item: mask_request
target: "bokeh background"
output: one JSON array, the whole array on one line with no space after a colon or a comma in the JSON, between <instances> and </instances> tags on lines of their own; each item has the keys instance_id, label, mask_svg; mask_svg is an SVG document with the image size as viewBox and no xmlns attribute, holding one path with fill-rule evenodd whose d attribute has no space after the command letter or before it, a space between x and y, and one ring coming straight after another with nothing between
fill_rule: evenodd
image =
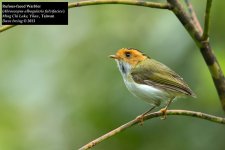
<instances>
[{"instance_id":1,"label":"bokeh background","mask_svg":"<svg viewBox=\"0 0 225 150\"><path fill-rule=\"evenodd\" d=\"M18 26L1 33L0 38L0 150L66 150L77 149L91 140L127 122L148 109L149 105L130 94L124 84L115 62L107 57L121 47L130 47L140 49L145 53L169 66L183 77L197 95L197 99L190 98L178 100L171 105L170 109L185 109L204 112L220 116L224 116L219 100L207 67L197 47L184 28L171 11L134 6L116 5L101 5L76 8L69 9L69 26ZM178 116L169 116L165 121L157 118L145 122L143 126L137 125L97 145L94 149L103 150L113 150L117 149L142 150L150 149L159 150L170 150L179 149L188 150L192 149L217 150L224 150L225 129L224 125L214 123L190 117ZM225 73L225 16L224 1L213 1L211 17L210 40L215 53ZM193 1L193 5L202 24L203 24L204 12L206 0L201 1Z\"/></svg>"}]
</instances>

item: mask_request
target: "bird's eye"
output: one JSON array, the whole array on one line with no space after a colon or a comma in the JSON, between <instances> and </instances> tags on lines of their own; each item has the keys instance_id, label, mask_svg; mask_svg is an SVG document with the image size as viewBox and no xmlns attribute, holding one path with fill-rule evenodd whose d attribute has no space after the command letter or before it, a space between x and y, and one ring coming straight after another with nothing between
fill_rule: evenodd
<instances>
[{"instance_id":1,"label":"bird's eye","mask_svg":"<svg viewBox=\"0 0 225 150\"><path fill-rule=\"evenodd\" d=\"M128 59L131 55L131 53L129 52L125 52L125 55Z\"/></svg>"}]
</instances>

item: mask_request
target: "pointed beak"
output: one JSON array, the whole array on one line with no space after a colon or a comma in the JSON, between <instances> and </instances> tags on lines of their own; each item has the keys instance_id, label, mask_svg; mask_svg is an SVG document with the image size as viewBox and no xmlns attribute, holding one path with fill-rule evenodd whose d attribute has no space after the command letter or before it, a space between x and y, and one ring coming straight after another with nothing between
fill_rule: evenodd
<instances>
[{"instance_id":1,"label":"pointed beak","mask_svg":"<svg viewBox=\"0 0 225 150\"><path fill-rule=\"evenodd\" d=\"M109 58L117 59L119 58L115 55L110 55Z\"/></svg>"}]
</instances>

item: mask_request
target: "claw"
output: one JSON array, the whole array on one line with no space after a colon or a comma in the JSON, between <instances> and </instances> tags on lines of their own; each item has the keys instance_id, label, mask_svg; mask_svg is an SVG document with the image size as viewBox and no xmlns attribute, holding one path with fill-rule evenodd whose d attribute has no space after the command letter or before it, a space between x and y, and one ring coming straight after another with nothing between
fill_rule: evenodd
<instances>
[{"instance_id":1,"label":"claw","mask_svg":"<svg viewBox=\"0 0 225 150\"><path fill-rule=\"evenodd\" d=\"M145 115L146 115L153 110L156 106L154 106L147 111L141 115L135 118L140 122L140 125L143 125L144 121L144 119Z\"/></svg>"},{"instance_id":2,"label":"claw","mask_svg":"<svg viewBox=\"0 0 225 150\"><path fill-rule=\"evenodd\" d=\"M167 118L167 114L166 113L167 109L165 108L163 108L159 111L161 111L163 115L162 115L161 119L164 120Z\"/></svg>"},{"instance_id":3,"label":"claw","mask_svg":"<svg viewBox=\"0 0 225 150\"><path fill-rule=\"evenodd\" d=\"M142 126L144 123L144 116L146 115L143 114L141 115L136 118L140 123L138 123Z\"/></svg>"},{"instance_id":4,"label":"claw","mask_svg":"<svg viewBox=\"0 0 225 150\"><path fill-rule=\"evenodd\" d=\"M161 119L164 120L167 118L167 114L166 113L169 106L175 97L172 97L168 102L168 103L165 107L160 110L162 114L162 115Z\"/></svg>"}]
</instances>

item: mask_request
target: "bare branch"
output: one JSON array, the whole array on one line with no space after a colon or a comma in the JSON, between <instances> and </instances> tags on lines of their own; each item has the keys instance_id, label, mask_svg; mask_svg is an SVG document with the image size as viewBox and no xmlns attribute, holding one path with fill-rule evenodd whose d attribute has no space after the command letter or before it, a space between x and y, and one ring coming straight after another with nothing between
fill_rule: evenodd
<instances>
[{"instance_id":1,"label":"bare branch","mask_svg":"<svg viewBox=\"0 0 225 150\"><path fill-rule=\"evenodd\" d=\"M11 28L15 26L16 25L4 25L0 27L0 33Z\"/></svg>"},{"instance_id":2,"label":"bare branch","mask_svg":"<svg viewBox=\"0 0 225 150\"><path fill-rule=\"evenodd\" d=\"M172 10L177 17L180 21L191 36L200 50L201 53L207 65L209 70L218 94L220 98L220 101L224 111L225 111L225 78L220 66L215 55L214 54L212 49L208 40L207 41L202 38L202 34L195 28L195 26L188 15L184 10L181 4L178 0L167 0L171 5L173 9Z\"/></svg>"},{"instance_id":3,"label":"bare branch","mask_svg":"<svg viewBox=\"0 0 225 150\"><path fill-rule=\"evenodd\" d=\"M137 118L135 118L135 119L107 133L90 142L79 149L80 150L85 150L91 148L96 145L109 138L137 124L141 122L141 120ZM197 112L186 110L167 110L166 113L166 115L180 115L194 117L207 120L213 122L221 124L225 124L225 118L215 116L207 114L201 112ZM154 118L159 117L164 115L163 112L159 111L148 114L144 117L144 121Z\"/></svg>"},{"instance_id":4,"label":"bare branch","mask_svg":"<svg viewBox=\"0 0 225 150\"><path fill-rule=\"evenodd\" d=\"M212 2L212 0L207 0L206 8L205 13L205 17L204 30L202 38L204 41L208 40L209 28L210 13Z\"/></svg>"},{"instance_id":5,"label":"bare branch","mask_svg":"<svg viewBox=\"0 0 225 150\"><path fill-rule=\"evenodd\" d=\"M188 10L190 14L192 20L195 26L202 35L203 31L199 21L193 7L189 0L185 0L185 2L188 8Z\"/></svg>"},{"instance_id":6,"label":"bare branch","mask_svg":"<svg viewBox=\"0 0 225 150\"><path fill-rule=\"evenodd\" d=\"M161 3L151 2L136 0L93 0L95 1L91 0L86 0L88 1L85 1L69 3L68 8L78 7L91 5L108 4L117 4L132 5L148 7L162 9L171 9L170 5L167 3Z\"/></svg>"},{"instance_id":7,"label":"bare branch","mask_svg":"<svg viewBox=\"0 0 225 150\"><path fill-rule=\"evenodd\" d=\"M135 0L93 0L95 1L91 0L88 0L84 1L68 3L68 10L69 8L78 7L93 5L108 4L117 4L132 5L148 7L152 8L165 9L171 9L171 8L170 4L166 3L161 3L151 2ZM16 25L5 25L0 27L0 33L11 28L15 26Z\"/></svg>"}]
</instances>

